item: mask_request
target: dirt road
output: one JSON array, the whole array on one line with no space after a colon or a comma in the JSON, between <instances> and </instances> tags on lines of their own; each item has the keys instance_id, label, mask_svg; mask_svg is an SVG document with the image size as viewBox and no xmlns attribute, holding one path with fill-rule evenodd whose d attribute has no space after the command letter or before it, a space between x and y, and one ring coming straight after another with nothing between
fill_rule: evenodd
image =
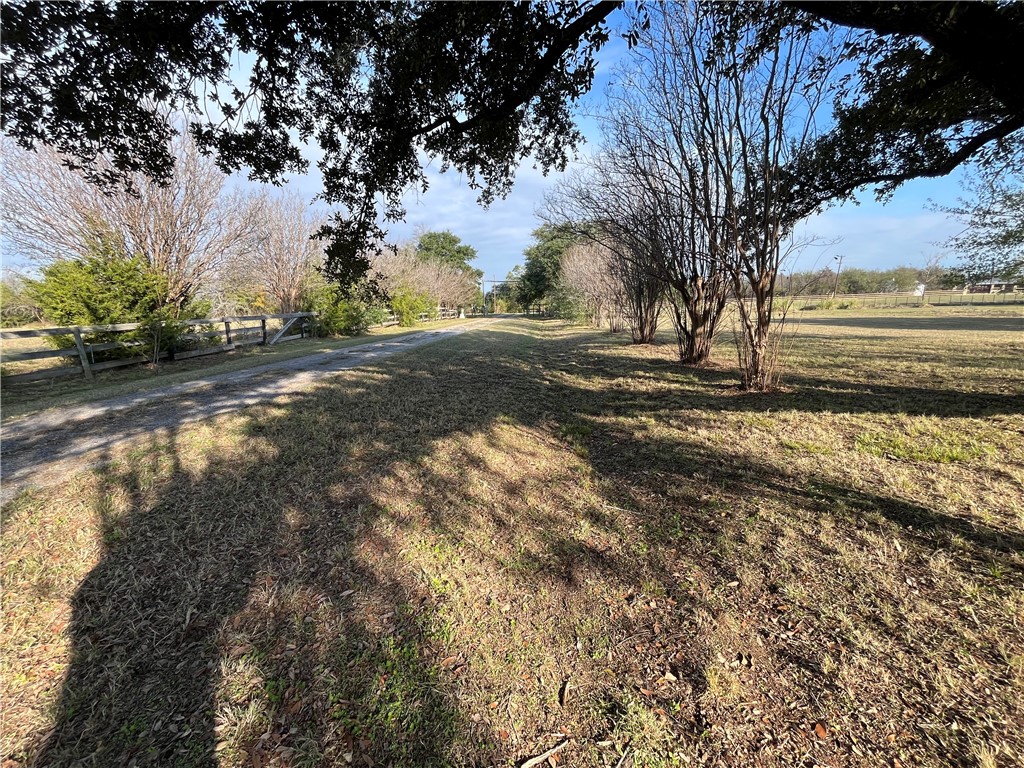
<instances>
[{"instance_id":1,"label":"dirt road","mask_svg":"<svg viewBox=\"0 0 1024 768\"><path fill-rule=\"evenodd\" d=\"M70 473L97 465L109 450L161 429L218 416L253 404L302 391L327 376L410 349L434 343L492 323L493 319L473 322L269 364L235 372L219 374L164 388L48 411L0 426L0 504L9 500L24 488L50 486Z\"/></svg>"}]
</instances>

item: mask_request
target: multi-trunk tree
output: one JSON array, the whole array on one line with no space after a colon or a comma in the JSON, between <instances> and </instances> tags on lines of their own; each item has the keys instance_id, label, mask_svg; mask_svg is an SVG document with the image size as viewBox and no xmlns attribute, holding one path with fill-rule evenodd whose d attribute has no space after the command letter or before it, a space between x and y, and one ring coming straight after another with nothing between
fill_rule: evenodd
<instances>
[{"instance_id":1,"label":"multi-trunk tree","mask_svg":"<svg viewBox=\"0 0 1024 768\"><path fill-rule=\"evenodd\" d=\"M225 190L226 178L186 135L174 141L175 164L170 178L162 185L140 173L132 175L133 192L119 188L106 192L66 165L67 159L44 145L31 153L6 144L0 182L3 199L3 231L17 256L40 265L91 255L98 239L126 259L138 257L162 279L164 286L160 304L178 310L187 305L201 287L228 260L249 247L259 231L260 216L251 196Z\"/></svg>"}]
</instances>

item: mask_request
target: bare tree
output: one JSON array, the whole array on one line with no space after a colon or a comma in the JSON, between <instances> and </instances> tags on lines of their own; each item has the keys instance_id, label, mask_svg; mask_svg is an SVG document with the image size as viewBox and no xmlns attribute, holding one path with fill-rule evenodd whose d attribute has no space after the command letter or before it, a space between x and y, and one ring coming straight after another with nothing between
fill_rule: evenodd
<instances>
[{"instance_id":1,"label":"bare tree","mask_svg":"<svg viewBox=\"0 0 1024 768\"><path fill-rule=\"evenodd\" d=\"M625 316L634 343L641 344L654 343L666 294L665 282L634 257L623 257L624 249L611 252L613 257L611 266L620 288L620 299L621 311Z\"/></svg>"},{"instance_id":2,"label":"bare tree","mask_svg":"<svg viewBox=\"0 0 1024 768\"><path fill-rule=\"evenodd\" d=\"M589 322L597 328L606 324L614 332L622 328L623 289L614 269L614 256L610 250L591 242L586 242L570 246L562 256L560 273L563 284L584 299Z\"/></svg>"},{"instance_id":3,"label":"bare tree","mask_svg":"<svg viewBox=\"0 0 1024 768\"><path fill-rule=\"evenodd\" d=\"M427 295L438 307L451 308L472 304L478 295L476 274L441 261L426 260L419 257L413 244L407 243L393 248L382 248L372 259L373 270L379 275L379 282L386 292L391 293L401 290Z\"/></svg>"},{"instance_id":4,"label":"bare tree","mask_svg":"<svg viewBox=\"0 0 1024 768\"><path fill-rule=\"evenodd\" d=\"M721 261L715 258L712 235L693 212L681 185L686 181L685 167L666 136L670 126L657 123L652 104L644 102L652 95L650 91L640 94L624 88L618 103L605 116L605 137L600 154L588 162L586 169L568 177L545 198L545 213L553 222L575 223L581 237L598 243L612 252L630 304L628 315L635 340L641 343L653 341L663 296L671 306L681 362L690 365L703 365L710 357L716 327L726 304L728 283Z\"/></svg>"},{"instance_id":5,"label":"bare tree","mask_svg":"<svg viewBox=\"0 0 1024 768\"><path fill-rule=\"evenodd\" d=\"M173 141L176 162L173 175L164 186L140 175L132 179L132 190L123 189L105 192L65 166L61 155L43 146L30 153L4 142L0 188L4 199L3 232L17 253L27 259L41 263L84 256L99 235L129 256L140 256L167 280L165 305L180 308L230 254L250 243L259 220L248 196L240 192L224 194L225 178L211 159L202 155L185 132Z\"/></svg>"},{"instance_id":6,"label":"bare tree","mask_svg":"<svg viewBox=\"0 0 1024 768\"><path fill-rule=\"evenodd\" d=\"M737 303L738 330L736 337L743 387L761 390L774 387L783 314L775 304L775 290L780 268L794 244L791 237L794 225L814 210L814 203L802 200L800 181L791 170L793 160L816 136L815 112L829 96L835 53L837 48L818 36L801 35L788 28L771 29L748 24L746 15L723 13L714 2L660 5L649 30L641 36L641 64L634 69L634 80L618 101L626 114L659 124L668 129L629 149L646 165L658 169L651 177L683 196L686 212L680 219L692 257L704 251L709 270L726 274ZM644 111L630 108L639 101Z\"/></svg>"},{"instance_id":7,"label":"bare tree","mask_svg":"<svg viewBox=\"0 0 1024 768\"><path fill-rule=\"evenodd\" d=\"M285 313L297 311L305 288L312 274L323 258L323 242L313 237L327 221L326 215L310 207L300 194L291 193L275 196L262 192L252 204L258 213L258 223L250 233L247 245L234 261L232 272L236 274L240 272L249 285L258 289L270 297L278 311Z\"/></svg>"}]
</instances>

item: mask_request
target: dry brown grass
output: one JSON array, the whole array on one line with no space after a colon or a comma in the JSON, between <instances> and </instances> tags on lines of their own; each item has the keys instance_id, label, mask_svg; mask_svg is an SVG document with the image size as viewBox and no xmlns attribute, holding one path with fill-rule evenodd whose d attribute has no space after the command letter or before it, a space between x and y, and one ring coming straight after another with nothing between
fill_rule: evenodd
<instances>
[{"instance_id":1,"label":"dry brown grass","mask_svg":"<svg viewBox=\"0 0 1024 768\"><path fill-rule=\"evenodd\" d=\"M857 326L848 312L831 324L804 323L792 347L787 390L767 395L740 394L729 366L688 372L672 362L673 346L633 347L606 335L539 321L515 320L344 374L304 396L153 438L101 471L69 478L61 489L24 495L4 509L3 756L17 764L68 765L89 757L98 765L508 765L570 739L560 759L570 765L1017 765L1024 757L1024 397L1020 333L998 316L945 329Z\"/></svg>"}]
</instances>

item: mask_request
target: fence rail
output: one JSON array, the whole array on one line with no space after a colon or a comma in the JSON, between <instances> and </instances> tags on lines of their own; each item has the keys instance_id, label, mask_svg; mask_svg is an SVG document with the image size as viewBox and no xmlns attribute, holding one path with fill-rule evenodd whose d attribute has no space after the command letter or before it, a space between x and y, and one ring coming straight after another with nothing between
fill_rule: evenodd
<instances>
[{"instance_id":1,"label":"fence rail","mask_svg":"<svg viewBox=\"0 0 1024 768\"><path fill-rule=\"evenodd\" d=\"M315 312L300 312L269 315L247 315L189 319L172 323L179 331L166 346L159 336L167 323L155 327L142 323L124 323L104 325L5 329L0 332L0 338L5 340L70 336L73 343L52 349L8 352L0 349L0 364L73 358L73 365L61 365L24 372L5 373L2 378L5 384L78 376L90 379L98 371L166 359L181 360L230 351L251 345L270 346L314 335ZM454 319L460 317L460 310L440 307L433 313L420 313L417 322L439 319ZM148 332L149 340L88 340L90 336L130 333L140 331ZM125 350L125 357L97 360L97 353L111 352ZM390 312L380 326L397 325L400 319ZM270 327L267 321L280 321L280 327Z\"/></svg>"},{"instance_id":2,"label":"fence rail","mask_svg":"<svg viewBox=\"0 0 1024 768\"><path fill-rule=\"evenodd\" d=\"M5 384L81 375L90 380L96 371L165 359L180 360L228 351L255 344L268 346L312 335L315 313L285 313L287 314L236 316L213 318L198 318L175 322L174 326L188 332L175 335L166 348L162 348L161 333L168 324L155 326L139 323L1 330L0 340L70 336L74 344L52 349L17 352L0 351L0 364L61 358L77 358L77 364L3 375ZM140 330L149 334L151 342L138 340L86 341L87 336L126 333ZM116 350L147 351L144 355L128 355L107 360L96 360L96 353ZM268 327L268 321L281 320L281 329Z\"/></svg>"},{"instance_id":3,"label":"fence rail","mask_svg":"<svg viewBox=\"0 0 1024 768\"><path fill-rule=\"evenodd\" d=\"M927 291L922 296L912 292L896 293L832 294L786 296L780 295L778 301L791 301L794 308L800 309L832 302L836 304L847 303L866 308L874 308L906 306L910 307L926 305L946 306L1002 305L1024 304L1024 292L972 293L955 290Z\"/></svg>"}]
</instances>

